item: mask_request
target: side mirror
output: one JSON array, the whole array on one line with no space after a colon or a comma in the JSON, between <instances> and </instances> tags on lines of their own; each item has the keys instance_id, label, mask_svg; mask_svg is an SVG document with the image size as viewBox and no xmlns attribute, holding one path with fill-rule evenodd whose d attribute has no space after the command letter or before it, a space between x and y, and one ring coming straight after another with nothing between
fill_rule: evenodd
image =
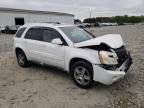
<instances>
[{"instance_id":1,"label":"side mirror","mask_svg":"<svg viewBox=\"0 0 144 108\"><path fill-rule=\"evenodd\" d=\"M56 38L52 40L51 43L58 45L62 45L64 43L60 40L62 39Z\"/></svg>"}]
</instances>

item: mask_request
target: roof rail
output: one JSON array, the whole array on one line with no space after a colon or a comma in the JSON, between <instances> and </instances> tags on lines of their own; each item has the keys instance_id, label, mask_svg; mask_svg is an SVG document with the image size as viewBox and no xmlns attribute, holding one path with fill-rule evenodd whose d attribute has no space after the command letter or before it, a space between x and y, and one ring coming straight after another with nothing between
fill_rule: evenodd
<instances>
[{"instance_id":1,"label":"roof rail","mask_svg":"<svg viewBox=\"0 0 144 108\"><path fill-rule=\"evenodd\" d=\"M40 23L44 23L55 24L62 24L59 22L42 22Z\"/></svg>"}]
</instances>

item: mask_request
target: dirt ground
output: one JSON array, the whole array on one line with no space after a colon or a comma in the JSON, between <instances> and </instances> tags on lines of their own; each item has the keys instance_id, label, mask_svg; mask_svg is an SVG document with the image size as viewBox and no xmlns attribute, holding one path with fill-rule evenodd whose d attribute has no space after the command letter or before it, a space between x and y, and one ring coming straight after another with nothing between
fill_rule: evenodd
<instances>
[{"instance_id":1,"label":"dirt ground","mask_svg":"<svg viewBox=\"0 0 144 108\"><path fill-rule=\"evenodd\" d=\"M85 90L81 89L75 85L68 74L60 70L53 68L44 66L40 66L35 64L28 68L22 68L17 64L15 56L13 50L13 35L0 34L0 108L144 108L144 26L140 25L130 25L128 26L121 26L109 27L93 28L91 29L96 36L107 34L121 34L126 45L130 51L133 59L133 64L125 77L110 86L106 86L98 83L89 90Z\"/></svg>"}]
</instances>

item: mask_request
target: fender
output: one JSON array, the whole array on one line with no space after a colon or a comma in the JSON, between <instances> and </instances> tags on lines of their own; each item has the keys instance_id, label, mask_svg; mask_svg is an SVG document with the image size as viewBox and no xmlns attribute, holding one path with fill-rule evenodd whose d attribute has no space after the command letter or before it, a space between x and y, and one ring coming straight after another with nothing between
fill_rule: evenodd
<instances>
[{"instance_id":1,"label":"fender","mask_svg":"<svg viewBox=\"0 0 144 108\"><path fill-rule=\"evenodd\" d=\"M65 48L65 54L66 52L65 57L65 70L69 72L69 67L70 61L74 58L80 58L85 60L93 64L100 64L98 53L98 51L84 48L72 48L68 47L70 48Z\"/></svg>"}]
</instances>

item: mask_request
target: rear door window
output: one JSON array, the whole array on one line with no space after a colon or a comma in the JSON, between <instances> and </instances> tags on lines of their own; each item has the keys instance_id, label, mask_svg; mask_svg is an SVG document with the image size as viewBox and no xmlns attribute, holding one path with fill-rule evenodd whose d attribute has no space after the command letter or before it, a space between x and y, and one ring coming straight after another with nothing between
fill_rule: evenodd
<instances>
[{"instance_id":1,"label":"rear door window","mask_svg":"<svg viewBox=\"0 0 144 108\"><path fill-rule=\"evenodd\" d=\"M42 39L42 30L39 28L30 28L27 32L25 36L26 39L29 39L41 41Z\"/></svg>"},{"instance_id":2,"label":"rear door window","mask_svg":"<svg viewBox=\"0 0 144 108\"><path fill-rule=\"evenodd\" d=\"M21 37L26 28L20 28L16 34L16 37L19 38Z\"/></svg>"}]
</instances>

